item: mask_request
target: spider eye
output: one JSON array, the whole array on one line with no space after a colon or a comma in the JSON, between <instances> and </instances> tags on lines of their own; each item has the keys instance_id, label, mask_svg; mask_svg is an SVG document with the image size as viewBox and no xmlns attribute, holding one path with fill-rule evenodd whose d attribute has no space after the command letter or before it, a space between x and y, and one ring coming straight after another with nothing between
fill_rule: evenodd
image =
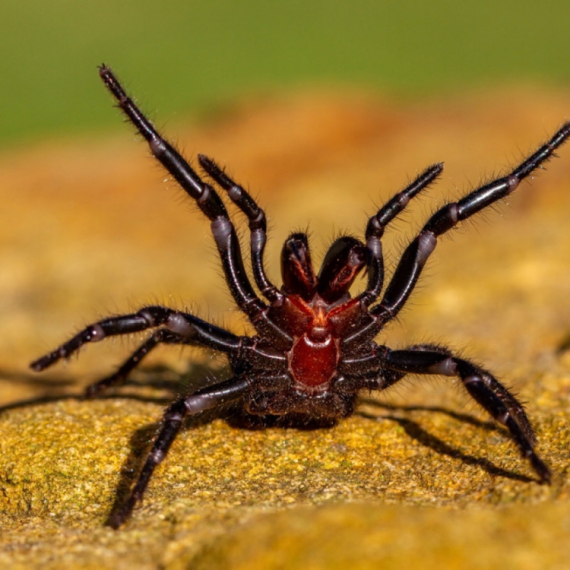
<instances>
[{"instance_id":1,"label":"spider eye","mask_svg":"<svg viewBox=\"0 0 570 570\"><path fill-rule=\"evenodd\" d=\"M308 300L314 295L317 281L312 265L308 241L306 234L300 233L294 233L285 241L281 255L281 266L284 292L301 296L304 300Z\"/></svg>"},{"instance_id":2,"label":"spider eye","mask_svg":"<svg viewBox=\"0 0 570 570\"><path fill-rule=\"evenodd\" d=\"M359 272L367 265L369 256L368 249L360 242L354 238L346 236L338 239L331 245L324 259L319 273L317 289L320 296L328 303L336 302L347 293Z\"/></svg>"}]
</instances>

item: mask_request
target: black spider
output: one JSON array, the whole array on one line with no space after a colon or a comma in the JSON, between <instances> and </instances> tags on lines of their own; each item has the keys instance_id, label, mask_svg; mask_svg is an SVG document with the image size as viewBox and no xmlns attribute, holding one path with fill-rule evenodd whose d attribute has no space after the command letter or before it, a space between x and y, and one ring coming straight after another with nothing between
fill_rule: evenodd
<instances>
[{"instance_id":1,"label":"black spider","mask_svg":"<svg viewBox=\"0 0 570 570\"><path fill-rule=\"evenodd\" d=\"M410 295L427 260L437 244L437 238L471 216L514 191L521 181L542 165L570 135L570 122L510 173L475 190L457 202L445 205L434 214L408 246L379 302L384 276L381 239L387 225L405 208L409 201L442 173L442 164L431 165L403 190L386 203L368 222L364 243L350 237L340 237L329 247L317 276L312 266L307 236L297 232L287 238L281 253L282 288L275 287L265 273L263 259L266 237L266 216L249 194L210 159L199 154L200 166L248 218L253 276L264 302L256 293L246 273L236 232L219 194L193 170L184 158L162 137L126 93L108 66L100 66L101 78L124 112L148 142L152 152L210 220L226 279L235 302L247 316L256 333L253 337L239 336L186 313L159 306L148 306L133 314L107 318L89 326L60 347L30 364L38 372L77 351L85 343L99 341L109 336L156 329L116 373L87 388L87 396L93 397L109 387L121 385L134 367L159 343L199 345L226 353L233 375L230 379L201 389L170 404L164 414L163 423L129 498L108 522L116 528L124 522L142 497L156 466L164 459L186 416L230 402L256 416L292 416L328 422L352 415L359 392L363 390L384 390L409 374L429 374L459 377L470 396L507 429L522 453L528 459L542 483L551 483L550 470L535 452L535 435L521 403L487 371L440 346L420 345L397 351L375 343L373 338L399 313ZM366 289L353 299L349 292L352 283L364 268L368 275Z\"/></svg>"}]
</instances>

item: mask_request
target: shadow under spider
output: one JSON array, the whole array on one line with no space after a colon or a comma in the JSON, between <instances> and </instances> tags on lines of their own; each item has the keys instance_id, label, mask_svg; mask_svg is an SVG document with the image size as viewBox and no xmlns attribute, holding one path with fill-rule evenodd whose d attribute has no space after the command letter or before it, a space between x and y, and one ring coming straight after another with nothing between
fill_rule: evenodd
<instances>
[{"instance_id":1,"label":"shadow under spider","mask_svg":"<svg viewBox=\"0 0 570 570\"><path fill-rule=\"evenodd\" d=\"M354 414L372 421L388 420L396 423L402 427L408 436L422 445L440 454L459 460L468 465L476 465L491 475L528 483L535 480L530 477L500 468L487 459L466 454L426 431L419 423L410 419L395 415L394 412L399 411L406 413L414 411L425 411L444 414L456 420L490 432L500 432L504 431L493 422L480 420L473 416L438 406L400 406L388 405L369 398L362 398L358 403L386 410L387 414L377 415L360 410ZM258 430L269 428L312 430L332 427L337 421L321 422L317 420L308 421L298 416L276 417L262 417L250 415L240 407L234 405L207 411L186 418L183 430L195 429L219 419L226 421L231 426L239 429ZM153 439L160 425L159 421L136 430L130 441L130 451L123 464L116 490L114 503L107 520L112 520L116 512L121 509L124 500L128 496L151 447ZM147 385L179 388L173 392L179 394L180 383L168 383L155 376Z\"/></svg>"},{"instance_id":2,"label":"shadow under spider","mask_svg":"<svg viewBox=\"0 0 570 570\"><path fill-rule=\"evenodd\" d=\"M359 404L383 409L389 412L401 411L405 412L424 411L444 414L460 422L472 425L478 428L491 432L496 432L508 434L508 432L491 420L481 420L469 414L458 412L439 406L398 405L384 403L372 398L359 398ZM360 415L359 411L355 412Z\"/></svg>"},{"instance_id":3,"label":"shadow under spider","mask_svg":"<svg viewBox=\"0 0 570 570\"><path fill-rule=\"evenodd\" d=\"M416 411L425 411L444 414L461 422L466 423L487 431L502 433L504 430L493 422L480 420L473 416L463 413L456 412L439 406L397 406L386 404L368 398L361 399L359 403L380 408L392 413L377 415L360 410L355 413L361 417L375 421L382 420L388 420L400 425L408 436L422 445L440 454L459 460L468 465L475 465L482 468L491 475L529 483L536 479L498 467L488 459L466 454L426 431L418 422L394 414L395 411L409 412Z\"/></svg>"},{"instance_id":4,"label":"shadow under spider","mask_svg":"<svg viewBox=\"0 0 570 570\"><path fill-rule=\"evenodd\" d=\"M502 432L501 428L491 421L482 421L471 415L436 406L399 406L389 405L370 398L360 398L359 403L385 411L380 416L359 409L354 414L372 421L389 420L401 426L409 437L439 454L448 456L469 465L477 465L491 475L524 482L533 482L532 478L500 468L487 459L466 454L431 434L414 421L396 414L420 411L444 414L458 421L492 432ZM97 399L109 399L120 398L158 404L166 406L177 396L220 381L224 371L206 366L194 365L182 375L163 365L142 368L137 375L123 386L128 390L111 391ZM320 422L292 415L284 418L273 417L263 418L248 414L240 407L235 405L206 411L186 418L183 430L195 429L220 418L237 429L258 430L269 428L312 430L332 427L337 421ZM160 424L158 420L137 429L130 438L128 454L123 463L115 492L115 498L107 521L120 509L131 489L145 460ZM40 395L1 406L0 412L69 399L83 399L83 397L66 393L66 389L74 383L66 379L50 379L43 381L34 376L23 373L3 371L3 379L34 384L43 391ZM132 391L133 389L148 388L166 393L163 395L142 395Z\"/></svg>"}]
</instances>

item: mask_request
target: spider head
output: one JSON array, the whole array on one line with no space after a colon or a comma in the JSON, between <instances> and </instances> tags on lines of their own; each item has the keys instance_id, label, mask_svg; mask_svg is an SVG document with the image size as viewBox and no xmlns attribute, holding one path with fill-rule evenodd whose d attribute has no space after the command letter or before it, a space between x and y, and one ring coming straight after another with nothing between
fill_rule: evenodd
<instances>
[{"instance_id":1,"label":"spider head","mask_svg":"<svg viewBox=\"0 0 570 570\"><path fill-rule=\"evenodd\" d=\"M356 277L367 264L369 256L367 248L355 238L344 236L335 240L325 255L318 277L314 273L306 234L300 233L294 233L286 241L281 252L281 264L283 284L283 291L288 294L298 295L306 301L310 301L316 293L328 304L332 304L338 301L347 294Z\"/></svg>"}]
</instances>

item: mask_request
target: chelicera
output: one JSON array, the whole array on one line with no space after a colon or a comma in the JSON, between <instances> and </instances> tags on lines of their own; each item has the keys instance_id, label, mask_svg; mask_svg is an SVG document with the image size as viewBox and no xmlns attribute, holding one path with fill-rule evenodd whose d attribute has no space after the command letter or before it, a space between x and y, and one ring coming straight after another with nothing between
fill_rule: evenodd
<instances>
[{"instance_id":1,"label":"chelicera","mask_svg":"<svg viewBox=\"0 0 570 570\"><path fill-rule=\"evenodd\" d=\"M111 70L103 64L99 74L120 108L148 143L153 154L195 202L209 220L230 293L255 330L254 336L239 336L187 313L160 306L147 306L132 314L111 317L90 325L55 350L33 362L30 367L39 372L77 351L82 345L112 336L154 329L150 336L115 373L87 388L87 396L92 397L121 384L146 355L159 344L185 344L201 346L227 354L232 378L200 389L173 402L166 409L160 429L128 499L108 522L115 528L124 522L142 497L156 466L164 459L186 416L229 403L240 406L248 414L264 417L290 417L327 423L352 415L359 393L364 390L385 390L409 374L458 377L469 395L508 431L524 457L529 460L541 483L550 483L551 472L535 451L536 437L521 403L491 373L441 346L423 344L396 351L373 341L386 324L397 316L411 294L425 264L441 236L461 222L513 192L522 180L539 168L570 135L570 122L563 125L552 138L507 175L475 189L457 202L447 204L435 212L405 250L385 290L381 239L387 226L417 194L429 186L442 172L443 164L431 165L368 220L363 241L347 236L336 239L327 252L317 275L313 267L308 240L304 233L294 233L287 238L281 252L282 287L276 287L265 272L266 216L250 195L210 158L198 156L200 166L247 218L249 224L252 272L257 292L247 276L235 228L217 191L163 138L127 94ZM353 298L349 291L357 276L365 270L368 280L364 291Z\"/></svg>"}]
</instances>

